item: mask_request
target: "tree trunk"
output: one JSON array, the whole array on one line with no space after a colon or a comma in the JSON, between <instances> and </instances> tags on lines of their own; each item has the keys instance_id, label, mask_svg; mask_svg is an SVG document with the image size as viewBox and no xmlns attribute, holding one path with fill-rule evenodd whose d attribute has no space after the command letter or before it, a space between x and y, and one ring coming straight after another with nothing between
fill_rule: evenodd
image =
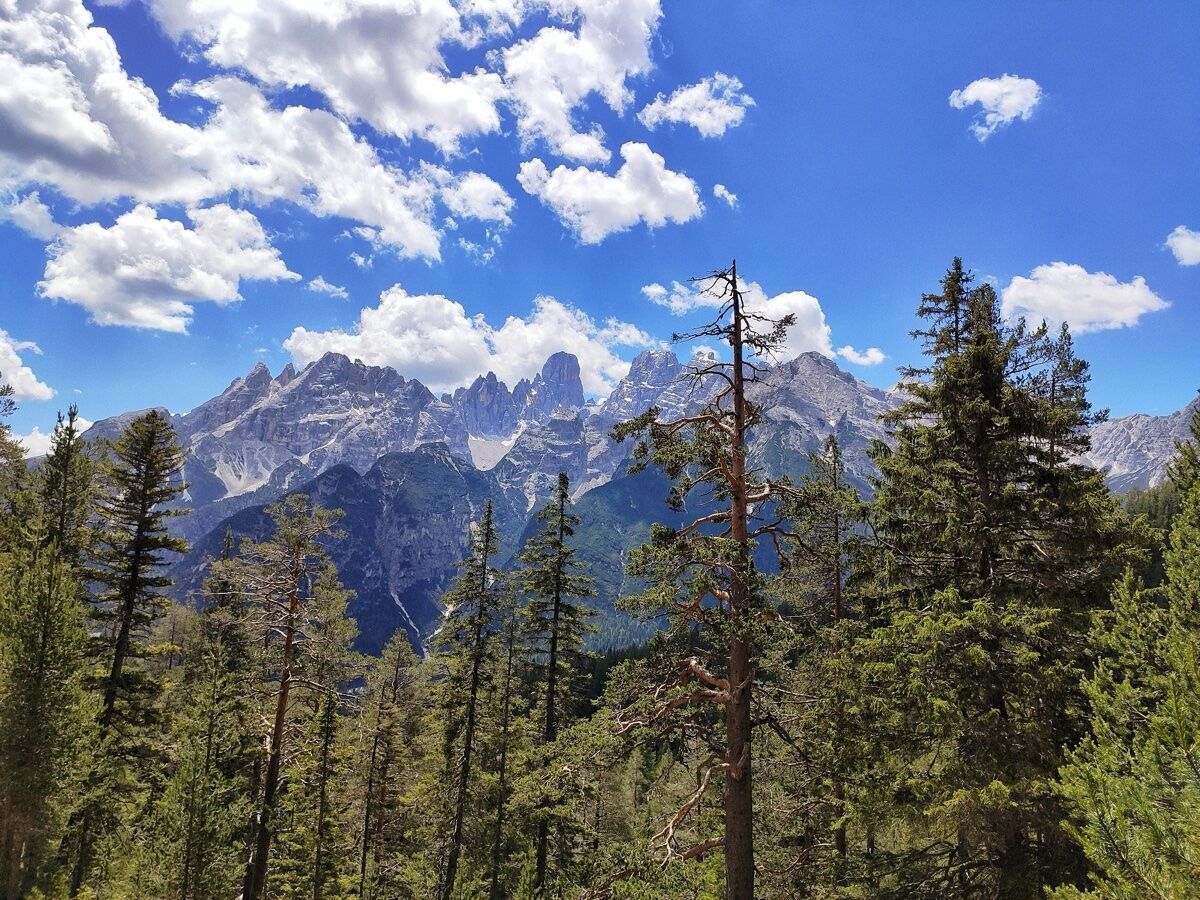
<instances>
[{"instance_id":1,"label":"tree trunk","mask_svg":"<svg viewBox=\"0 0 1200 900\"><path fill-rule=\"evenodd\" d=\"M272 817L279 783L288 703L292 677L291 669L300 596L301 557L298 551L293 558L293 579L290 589L289 607L286 620L284 645L279 678L279 690L271 737L269 758L264 780L263 798L257 818L257 826L253 849L248 864L242 900L260 900L264 896L268 861L272 838Z\"/></svg>"},{"instance_id":2,"label":"tree trunk","mask_svg":"<svg viewBox=\"0 0 1200 900\"><path fill-rule=\"evenodd\" d=\"M502 900L500 880L500 862L503 843L503 832L506 802L507 780L507 764L510 712L513 651L515 636L510 629L515 628L515 623L510 620L504 687L502 702L501 739L501 748L498 773L498 784L497 807L491 865L491 875L490 896L491 900Z\"/></svg>"},{"instance_id":3,"label":"tree trunk","mask_svg":"<svg viewBox=\"0 0 1200 900\"><path fill-rule=\"evenodd\" d=\"M746 579L749 569L748 505L746 493L745 438L748 419L743 366L743 332L741 300L735 262L731 268L733 299L733 378L734 426L731 444L730 534L738 549L736 568L732 578L729 615L733 618L734 632L728 643L730 697L726 705L726 735L724 808L725 820L724 851L726 867L726 900L752 900L754 893L753 809L752 786L752 730L751 711L753 668L751 646L737 633L750 613L750 594Z\"/></svg>"},{"instance_id":4,"label":"tree trunk","mask_svg":"<svg viewBox=\"0 0 1200 900\"><path fill-rule=\"evenodd\" d=\"M563 547L565 539L565 498L560 495L558 506L558 535L559 547L555 575L555 589L553 601L546 692L546 708L543 737L546 744L552 743L556 738L557 730L557 666L561 603L561 583L563 564ZM549 822L543 818L538 824L536 844L535 886L540 889L544 887L546 881L549 837Z\"/></svg>"}]
</instances>

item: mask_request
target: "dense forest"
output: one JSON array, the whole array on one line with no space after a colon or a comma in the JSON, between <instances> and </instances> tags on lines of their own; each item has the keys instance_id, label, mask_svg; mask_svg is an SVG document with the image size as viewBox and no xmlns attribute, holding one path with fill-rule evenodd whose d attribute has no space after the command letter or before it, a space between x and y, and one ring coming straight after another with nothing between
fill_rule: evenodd
<instances>
[{"instance_id":1,"label":"dense forest","mask_svg":"<svg viewBox=\"0 0 1200 900\"><path fill-rule=\"evenodd\" d=\"M995 292L955 262L917 310L923 365L902 371L906 401L886 418L889 439L871 451L877 472L868 493L847 481L835 437L788 479L765 479L745 450L761 414L745 391L793 324L746 311L734 267L701 280L720 306L713 322L678 338L724 343L727 353L694 376L721 383L706 408L669 422L653 410L616 428L634 469L653 467L670 479L669 502L686 524L655 526L627 561L626 612L655 625L649 642L597 656L589 603L596 577L575 554L594 524L576 516L565 474L537 513L533 533L513 560L503 560L491 506L479 512L434 640L416 649L399 633L376 658L353 652L356 627L327 548L340 539L339 514L294 494L270 509L275 532L260 543L229 536L194 602L173 603L165 566L186 546L173 532L184 457L167 420L150 411L110 442L85 441L73 408L59 419L49 454L30 468L7 428L0 428L0 898L439 898L1144 898L1200 897L1200 415L1163 486L1119 500L1079 457L1100 414L1087 401L1088 364L1075 355L1070 333L1003 319Z\"/></svg>"}]
</instances>

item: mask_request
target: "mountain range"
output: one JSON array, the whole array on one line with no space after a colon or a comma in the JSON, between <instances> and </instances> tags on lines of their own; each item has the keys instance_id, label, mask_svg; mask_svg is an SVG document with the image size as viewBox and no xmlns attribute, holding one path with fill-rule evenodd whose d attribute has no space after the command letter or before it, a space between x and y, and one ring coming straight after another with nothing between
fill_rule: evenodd
<instances>
[{"instance_id":1,"label":"mountain range","mask_svg":"<svg viewBox=\"0 0 1200 900\"><path fill-rule=\"evenodd\" d=\"M554 353L536 376L511 388L490 372L463 388L439 395L388 367L373 366L330 352L298 371L289 364L275 376L261 363L213 398L181 416L160 410L173 424L187 453L184 502L191 514L175 519L177 530L194 546L173 568L181 598L195 593L227 530L260 540L270 531L264 507L291 492L306 492L322 505L343 510L345 538L330 547L345 583L357 593L350 610L360 625L360 647L376 651L398 627L419 647L440 621L439 597L467 547L468 527L491 499L510 555L517 551L537 506L549 493L559 471L568 473L587 537L580 551L598 580L601 644L637 638L642 627L614 612L614 601L628 591L621 561L654 521L672 522L677 515L664 502L666 483L654 472L626 475L627 448L609 438L613 425L655 406L667 417L699 409L715 391L719 379L695 375L714 357L706 350L683 362L669 349L641 353L606 399L587 400L575 355ZM819 353L807 353L770 367L750 391L766 420L752 432L751 460L771 477L804 472L807 457L833 432L839 437L850 476L864 488L873 468L867 453L872 441L887 436L877 417L902 402L901 393L877 389L857 379ZM1086 462L1106 472L1115 491L1161 482L1176 440L1184 437L1193 405L1170 416L1133 416L1098 424ZM89 438L113 438L138 411L99 421L86 433Z\"/></svg>"}]
</instances>

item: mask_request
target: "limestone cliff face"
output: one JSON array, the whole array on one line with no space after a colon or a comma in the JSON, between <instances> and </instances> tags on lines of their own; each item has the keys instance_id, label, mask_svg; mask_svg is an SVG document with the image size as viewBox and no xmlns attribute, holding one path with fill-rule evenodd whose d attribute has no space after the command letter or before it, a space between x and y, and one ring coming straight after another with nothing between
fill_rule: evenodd
<instances>
[{"instance_id":1,"label":"limestone cliff face","mask_svg":"<svg viewBox=\"0 0 1200 900\"><path fill-rule=\"evenodd\" d=\"M1092 449L1083 456L1083 461L1105 473L1107 482L1114 491L1123 492L1136 488L1154 487L1167 478L1167 464L1174 455L1176 443L1188 440L1190 423L1200 408L1200 397L1180 410L1165 416L1137 414L1100 423L1092 431Z\"/></svg>"}]
</instances>

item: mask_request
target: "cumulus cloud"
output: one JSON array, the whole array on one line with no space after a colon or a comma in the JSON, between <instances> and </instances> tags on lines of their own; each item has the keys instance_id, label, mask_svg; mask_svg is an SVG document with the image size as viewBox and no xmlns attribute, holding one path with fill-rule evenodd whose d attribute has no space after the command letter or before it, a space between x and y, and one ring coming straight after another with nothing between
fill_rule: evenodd
<instances>
[{"instance_id":1,"label":"cumulus cloud","mask_svg":"<svg viewBox=\"0 0 1200 900\"><path fill-rule=\"evenodd\" d=\"M860 352L848 344L834 351L828 325L818 299L802 291L790 291L770 296L758 283L739 280L746 310L776 320L792 314L796 320L789 330L780 355L787 360L805 352L815 351L829 357L839 356L856 365L877 365L887 358L878 348L872 347ZM674 280L669 288L657 283L646 284L640 291L652 302L669 310L672 315L681 316L700 309L714 310L722 306L723 299L703 289L704 285L686 284Z\"/></svg>"},{"instance_id":2,"label":"cumulus cloud","mask_svg":"<svg viewBox=\"0 0 1200 900\"><path fill-rule=\"evenodd\" d=\"M7 383L12 387L15 399L40 400L47 400L55 396L55 391L37 378L31 368L22 361L21 355L27 352L40 355L41 351L36 343L16 340L7 334L4 330L0 330L0 383Z\"/></svg>"},{"instance_id":3,"label":"cumulus cloud","mask_svg":"<svg viewBox=\"0 0 1200 900\"><path fill-rule=\"evenodd\" d=\"M28 434L21 434L17 433L13 435L22 445L25 458L30 459L46 455L51 449L53 434L53 429L47 432L42 432L39 426L34 426ZM79 431L86 431L93 423L79 415L76 420Z\"/></svg>"},{"instance_id":4,"label":"cumulus cloud","mask_svg":"<svg viewBox=\"0 0 1200 900\"><path fill-rule=\"evenodd\" d=\"M558 166L551 172L539 158L523 162L517 178L524 190L542 201L585 243L598 243L612 233L625 230L641 222L652 228L661 226L669 221L680 223L699 217L703 210L696 183L685 175L667 169L663 158L643 143L631 142L621 146L622 165L614 175L583 167Z\"/></svg>"},{"instance_id":5,"label":"cumulus cloud","mask_svg":"<svg viewBox=\"0 0 1200 900\"><path fill-rule=\"evenodd\" d=\"M348 299L349 295L345 288L329 282L322 276L318 275L307 283L308 290L319 293L323 293L343 300Z\"/></svg>"},{"instance_id":6,"label":"cumulus cloud","mask_svg":"<svg viewBox=\"0 0 1200 900\"><path fill-rule=\"evenodd\" d=\"M0 28L0 176L11 184L49 184L79 203L95 204L125 197L149 204L170 203L192 205L238 193L262 205L279 200L301 205L316 216L340 216L371 226L401 255L439 259L439 233L433 224L438 185L421 173L409 174L381 160L368 141L355 135L341 118L327 111L298 106L274 108L255 85L229 75L175 86L173 93L211 105L203 123L195 126L165 118L153 91L126 72L110 33L95 25L80 0L43 0L24 4Z\"/></svg>"},{"instance_id":7,"label":"cumulus cloud","mask_svg":"<svg viewBox=\"0 0 1200 900\"><path fill-rule=\"evenodd\" d=\"M576 109L590 95L597 92L609 107L621 113L633 99L627 79L650 71L649 43L661 16L660 0L549 0L549 11L560 20L540 29L534 36L504 49L502 56L505 79L518 115L518 130L526 145L542 139L553 153L579 162L604 163L611 157L598 124L581 131L573 120Z\"/></svg>"},{"instance_id":8,"label":"cumulus cloud","mask_svg":"<svg viewBox=\"0 0 1200 900\"><path fill-rule=\"evenodd\" d=\"M32 191L19 199L15 199L0 207L0 221L8 221L31 236L44 241L49 241L59 234L62 229L54 220L48 207L41 200L37 191Z\"/></svg>"},{"instance_id":9,"label":"cumulus cloud","mask_svg":"<svg viewBox=\"0 0 1200 900\"><path fill-rule=\"evenodd\" d=\"M872 366L880 364L887 358L880 349L873 347L868 348L864 351L858 351L848 345L840 348L836 351L838 356L853 364L863 366Z\"/></svg>"},{"instance_id":10,"label":"cumulus cloud","mask_svg":"<svg viewBox=\"0 0 1200 900\"><path fill-rule=\"evenodd\" d=\"M733 193L723 184L718 183L713 186L713 196L724 201L732 208L737 206L738 200L737 195Z\"/></svg>"},{"instance_id":11,"label":"cumulus cloud","mask_svg":"<svg viewBox=\"0 0 1200 900\"><path fill-rule=\"evenodd\" d=\"M181 333L186 332L195 302L209 301L222 305L239 300L240 279L297 280L300 276L289 271L252 213L220 204L206 209L192 208L186 213L193 227L168 219L160 219L152 208L142 205L117 218L110 228L91 223L68 229L51 246L43 280L38 285L39 294L84 306L98 325L122 325Z\"/></svg>"},{"instance_id":12,"label":"cumulus cloud","mask_svg":"<svg viewBox=\"0 0 1200 900\"><path fill-rule=\"evenodd\" d=\"M1167 236L1166 243L1180 265L1188 266L1200 264L1200 231L1193 231L1180 224Z\"/></svg>"},{"instance_id":13,"label":"cumulus cloud","mask_svg":"<svg viewBox=\"0 0 1200 900\"><path fill-rule=\"evenodd\" d=\"M510 224L510 213L513 203L511 196L493 179L479 172L469 172L459 176L449 176L440 191L441 199L449 210L458 216L506 225Z\"/></svg>"},{"instance_id":14,"label":"cumulus cloud","mask_svg":"<svg viewBox=\"0 0 1200 900\"><path fill-rule=\"evenodd\" d=\"M696 128L703 137L715 137L723 135L727 129L738 125L743 121L747 107L755 105L754 100L744 92L742 82L735 77L718 72L696 84L678 88L668 98L661 93L637 115L645 127L652 130L662 123L682 123Z\"/></svg>"},{"instance_id":15,"label":"cumulus cloud","mask_svg":"<svg viewBox=\"0 0 1200 900\"><path fill-rule=\"evenodd\" d=\"M379 305L362 309L355 327L349 330L313 331L296 327L283 346L301 366L332 350L371 364L392 366L408 377L417 378L435 391L450 390L468 383L482 372L491 371L511 385L523 377L533 377L552 353L567 348L578 356L585 390L598 394L607 393L629 368L616 352L619 347L643 348L658 343L634 326L614 319L599 323L580 310L549 297L538 297L528 317L511 316L495 327L479 315L469 315L461 304L440 294L412 295L397 285L381 293Z\"/></svg>"},{"instance_id":16,"label":"cumulus cloud","mask_svg":"<svg viewBox=\"0 0 1200 900\"><path fill-rule=\"evenodd\" d=\"M500 123L497 105L507 92L499 74L479 69L449 75L442 47L472 42L471 33L450 0L397 3L386 0L328 0L319 4L243 2L239 0L148 0L150 9L174 39L189 38L200 46L206 59L215 66L246 72L265 85L291 87L306 85L322 93L341 116L367 122L379 131L407 139L414 137L426 138L445 153L456 153L461 138L498 131ZM493 6L473 10L494 21L511 20L520 13L515 5L503 10Z\"/></svg>"},{"instance_id":17,"label":"cumulus cloud","mask_svg":"<svg viewBox=\"0 0 1200 900\"><path fill-rule=\"evenodd\" d=\"M1003 291L1001 297L1002 312L1007 317L1021 316L1034 321L1046 320L1055 324L1067 322L1076 334L1134 326L1142 315L1167 308L1169 304L1152 291L1140 275L1129 282L1120 282L1112 275L1102 272L1090 273L1080 266L1059 261L1036 267L1028 277L1016 276Z\"/></svg>"},{"instance_id":18,"label":"cumulus cloud","mask_svg":"<svg viewBox=\"0 0 1200 900\"><path fill-rule=\"evenodd\" d=\"M984 141L998 129L1018 119L1028 120L1042 98L1043 92L1037 82L1032 79L1006 74L998 78L979 78L963 88L953 91L949 96L949 104L956 109L963 109L975 104L981 107L970 129L979 141Z\"/></svg>"}]
</instances>

